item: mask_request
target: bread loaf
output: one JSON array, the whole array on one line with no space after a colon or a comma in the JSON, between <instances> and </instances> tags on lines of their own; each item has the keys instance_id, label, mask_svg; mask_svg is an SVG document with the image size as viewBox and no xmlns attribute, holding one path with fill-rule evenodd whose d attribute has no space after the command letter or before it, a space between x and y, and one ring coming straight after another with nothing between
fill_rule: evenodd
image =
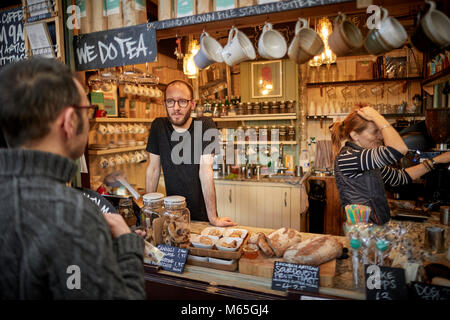
<instances>
[{"instance_id":1,"label":"bread loaf","mask_svg":"<svg viewBox=\"0 0 450 320\"><path fill-rule=\"evenodd\" d=\"M257 233L252 233L249 238L248 243L251 244L256 244L256 245L258 244L259 236L259 235L263 233L260 232L255 232Z\"/></svg>"},{"instance_id":2,"label":"bread loaf","mask_svg":"<svg viewBox=\"0 0 450 320\"><path fill-rule=\"evenodd\" d=\"M296 244L288 248L285 252L283 258L288 262L306 265L317 266L341 256L343 247L342 244L330 236L317 236L319 237L312 238Z\"/></svg>"},{"instance_id":3,"label":"bread loaf","mask_svg":"<svg viewBox=\"0 0 450 320\"><path fill-rule=\"evenodd\" d=\"M283 227L283 228L277 230L271 233L267 238L269 244L277 257L282 257L285 251L291 246L301 242L301 233L294 229L290 228Z\"/></svg>"},{"instance_id":4,"label":"bread loaf","mask_svg":"<svg viewBox=\"0 0 450 320\"><path fill-rule=\"evenodd\" d=\"M271 257L274 256L274 253L272 249L268 243L266 238L265 234L261 233L259 233L258 238L258 246L267 257Z\"/></svg>"}]
</instances>

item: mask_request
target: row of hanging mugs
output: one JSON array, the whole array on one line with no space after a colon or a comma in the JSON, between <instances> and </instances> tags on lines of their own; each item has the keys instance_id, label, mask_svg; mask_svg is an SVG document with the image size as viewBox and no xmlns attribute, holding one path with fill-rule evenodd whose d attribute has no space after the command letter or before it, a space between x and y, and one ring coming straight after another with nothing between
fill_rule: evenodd
<instances>
[{"instance_id":1,"label":"row of hanging mugs","mask_svg":"<svg viewBox=\"0 0 450 320\"><path fill-rule=\"evenodd\" d=\"M402 24L388 13L387 9L381 7L381 16L378 25L368 33L365 40L359 28L349 21L345 14L339 13L334 22L334 28L328 39L329 48L338 56L343 56L364 46L371 55L379 55L401 47L408 40L408 35ZM324 48L323 40L316 31L308 27L307 19L299 18L296 24L294 37L288 48L286 41L282 34L273 28L272 24L266 22L258 42L258 52L261 57L267 59L279 59L285 56L286 50L291 60L298 64L303 64L322 52ZM210 64L225 62L228 66L233 66L244 61L256 59L256 52L250 40L244 33L233 26L229 32L228 41L224 47L204 30L200 37L200 49L194 57L194 61L199 69L206 69ZM450 45L450 19L443 13L435 9L437 5L432 1L425 1L430 7L428 11L421 19L419 15L419 25L412 36L412 43L421 51L425 51L429 47L444 47Z\"/></svg>"},{"instance_id":2,"label":"row of hanging mugs","mask_svg":"<svg viewBox=\"0 0 450 320\"><path fill-rule=\"evenodd\" d=\"M278 31L274 29L271 23L266 22L263 28L263 31L258 41L258 52L261 57L267 59L279 59L285 56L286 50L291 60L299 64L305 63L311 59L316 55L322 52L324 48L324 44L318 33L309 27L306 19L301 18L296 22L295 35L288 49L286 41L282 34ZM242 62L256 59L256 52L250 40L244 33L233 26L229 32L228 42L224 47L204 30L200 37L200 49L194 57L194 61L199 69L206 69L210 64L224 62L231 67Z\"/></svg>"}]
</instances>

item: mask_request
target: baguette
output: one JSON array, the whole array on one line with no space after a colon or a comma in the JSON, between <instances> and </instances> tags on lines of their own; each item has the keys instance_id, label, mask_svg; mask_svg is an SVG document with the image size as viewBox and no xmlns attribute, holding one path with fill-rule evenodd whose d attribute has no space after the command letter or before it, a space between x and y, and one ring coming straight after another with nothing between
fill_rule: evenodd
<instances>
[{"instance_id":1,"label":"baguette","mask_svg":"<svg viewBox=\"0 0 450 320\"><path fill-rule=\"evenodd\" d=\"M342 244L330 236L317 236L319 237L312 238L296 244L288 248L283 255L284 260L288 262L306 265L317 266L341 256L343 247Z\"/></svg>"}]
</instances>

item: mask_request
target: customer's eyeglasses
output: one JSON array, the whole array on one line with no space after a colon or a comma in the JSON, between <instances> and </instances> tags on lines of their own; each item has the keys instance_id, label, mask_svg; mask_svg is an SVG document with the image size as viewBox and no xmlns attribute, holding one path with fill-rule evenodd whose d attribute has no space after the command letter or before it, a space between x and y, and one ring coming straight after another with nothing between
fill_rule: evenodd
<instances>
[{"instance_id":1,"label":"customer's eyeglasses","mask_svg":"<svg viewBox=\"0 0 450 320\"><path fill-rule=\"evenodd\" d=\"M192 100L184 99L175 100L173 99L166 99L165 102L166 107L168 108L172 108L175 106L175 102L176 104L177 102L180 107L181 108L186 108Z\"/></svg>"}]
</instances>

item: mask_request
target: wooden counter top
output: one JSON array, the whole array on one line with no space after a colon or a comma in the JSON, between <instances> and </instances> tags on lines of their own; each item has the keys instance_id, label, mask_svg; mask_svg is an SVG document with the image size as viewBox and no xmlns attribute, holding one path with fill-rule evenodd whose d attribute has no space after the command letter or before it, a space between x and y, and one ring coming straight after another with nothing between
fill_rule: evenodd
<instances>
[{"instance_id":1,"label":"wooden counter top","mask_svg":"<svg viewBox=\"0 0 450 320\"><path fill-rule=\"evenodd\" d=\"M158 274L184 279L204 282L208 284L208 289L212 292L216 291L220 287L229 287L238 289L249 290L282 298L287 298L288 296L286 292L279 291L271 289L271 278L258 277L250 275L242 274L237 271L231 272L196 266L186 265L183 274L177 274L162 270L158 271ZM365 293L343 288L332 288L320 287L319 293L323 295L360 300L365 299ZM191 222L191 233L199 233L210 224L206 222ZM261 232L268 234L275 230L264 228L260 228L244 226L236 226L235 228L242 228L247 230L251 233L257 232ZM344 237L334 237L346 246L348 240ZM306 239L315 235L310 233L302 233L302 237ZM337 265L337 269L342 268L342 260L341 259ZM337 270L338 278L342 273L342 271ZM346 259L345 264L351 259ZM351 277L350 282L351 285Z\"/></svg>"}]
</instances>

